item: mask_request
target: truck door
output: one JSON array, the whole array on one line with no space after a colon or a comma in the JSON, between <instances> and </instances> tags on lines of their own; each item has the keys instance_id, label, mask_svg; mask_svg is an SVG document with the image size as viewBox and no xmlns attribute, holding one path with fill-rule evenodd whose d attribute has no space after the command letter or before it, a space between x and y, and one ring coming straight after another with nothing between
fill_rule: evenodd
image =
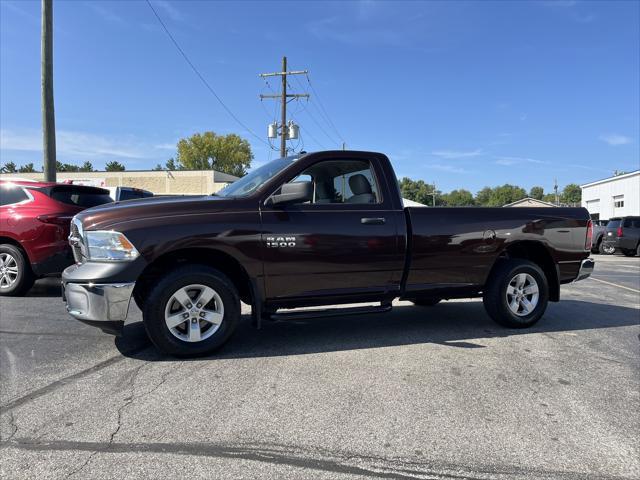
<instances>
[{"instance_id":1,"label":"truck door","mask_svg":"<svg viewBox=\"0 0 640 480\"><path fill-rule=\"evenodd\" d=\"M401 209L394 211L382 179L377 162L351 155L343 159L320 160L303 168L289 182L307 181L313 184L313 198L303 204L269 205L268 198L262 205L263 254L266 296L269 300L335 296L353 297L365 302L362 297L368 296L380 298L380 294L398 289L404 260L404 220ZM272 193L278 194L282 186Z\"/></svg>"}]
</instances>

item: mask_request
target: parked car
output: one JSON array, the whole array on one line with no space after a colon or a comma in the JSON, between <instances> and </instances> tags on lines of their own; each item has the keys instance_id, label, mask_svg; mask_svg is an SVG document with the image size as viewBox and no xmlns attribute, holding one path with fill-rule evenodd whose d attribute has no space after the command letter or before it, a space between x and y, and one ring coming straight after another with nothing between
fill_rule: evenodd
<instances>
[{"instance_id":1,"label":"parked car","mask_svg":"<svg viewBox=\"0 0 640 480\"><path fill-rule=\"evenodd\" d=\"M119 201L152 197L155 195L152 192L138 188L126 186L114 186L116 187L101 186L96 184L95 180L87 179L69 179L62 182L65 184L92 186L98 186L108 191L113 201Z\"/></svg>"},{"instance_id":2,"label":"parked car","mask_svg":"<svg viewBox=\"0 0 640 480\"><path fill-rule=\"evenodd\" d=\"M603 242L603 249L607 252L618 250L626 256L640 256L640 216L626 216L628 217L611 218L607 224L606 231Z\"/></svg>"},{"instance_id":3,"label":"parked car","mask_svg":"<svg viewBox=\"0 0 640 480\"><path fill-rule=\"evenodd\" d=\"M155 195L151 192L143 189L132 187L117 186L119 187L103 187L110 192L109 193L110 197L115 201L120 201L153 197Z\"/></svg>"},{"instance_id":4,"label":"parked car","mask_svg":"<svg viewBox=\"0 0 640 480\"><path fill-rule=\"evenodd\" d=\"M605 235L606 227L608 220L593 220L593 241L592 252L601 254L605 253L602 241ZM613 253L612 251L608 253Z\"/></svg>"},{"instance_id":5,"label":"parked car","mask_svg":"<svg viewBox=\"0 0 640 480\"><path fill-rule=\"evenodd\" d=\"M0 180L0 295L21 295L27 292L37 278L61 273L63 269L73 263L73 257L68 243L69 227L72 217L85 208L111 202L107 191L99 188L30 181L14 181Z\"/></svg>"},{"instance_id":6,"label":"parked car","mask_svg":"<svg viewBox=\"0 0 640 480\"><path fill-rule=\"evenodd\" d=\"M511 328L530 327L542 317L549 301L560 300L560 285L589 277L595 264L589 257L593 230L586 208L441 208L403 207L396 176L387 157L379 153L348 151L328 151L278 159L264 165L211 196L141 200L101 206L81 212L73 219L71 241L77 263L63 272L63 298L72 317L111 332L121 332L132 296L141 309L147 334L161 351L178 356L209 354L227 341L240 321L240 300L252 305L254 324L259 327L263 319L301 318L387 311L397 297L428 307L444 299L482 297L487 311L496 322ZM278 309L369 302L380 305L323 310L283 312Z\"/></svg>"}]
</instances>

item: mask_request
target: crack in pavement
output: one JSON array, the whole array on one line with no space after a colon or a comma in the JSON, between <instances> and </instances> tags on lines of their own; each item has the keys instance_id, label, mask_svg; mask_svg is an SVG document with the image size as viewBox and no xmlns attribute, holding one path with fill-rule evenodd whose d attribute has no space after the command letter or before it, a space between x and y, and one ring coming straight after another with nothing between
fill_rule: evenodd
<instances>
[{"instance_id":1,"label":"crack in pavement","mask_svg":"<svg viewBox=\"0 0 640 480\"><path fill-rule=\"evenodd\" d=\"M401 480L418 479L474 480L530 478L553 480L582 480L587 476L592 480L629 480L633 477L626 477L580 472L546 470L513 466L491 465L477 466L430 462L418 463L364 455L324 452L319 449L308 451L298 448L287 446L252 444L176 443L114 443L66 441L62 440L37 443L24 438L0 443L0 449L13 448L39 452L62 451L92 451L91 459L96 453L108 453L113 454L150 453L223 458L253 461L325 472ZM81 470L84 466L70 474L67 478Z\"/></svg>"},{"instance_id":2,"label":"crack in pavement","mask_svg":"<svg viewBox=\"0 0 640 480\"><path fill-rule=\"evenodd\" d=\"M173 366L161 375L160 381L155 385L144 393L137 395L135 393L135 382L139 375L141 370L146 366L153 365L149 363L143 364L136 368L129 381L130 391L130 395L126 397L123 404L118 408L116 426L104 448L99 448L92 452L82 465L70 472L66 477L68 479L80 472L88 465L96 454L103 452L108 451L114 443L115 438L121 430L123 421L124 410L136 401L149 395L155 391L163 385L171 374L180 368L185 362L181 362Z\"/></svg>"},{"instance_id":3,"label":"crack in pavement","mask_svg":"<svg viewBox=\"0 0 640 480\"><path fill-rule=\"evenodd\" d=\"M118 433L122 425L122 414L125 408L133 402L135 398L135 381L140 371L146 364L142 364L134 370L129 381L130 391L130 395L124 399L123 403L117 410L117 416L116 427L113 432L111 432L108 442L101 448L94 450L80 466L67 474L66 478L70 479L85 468L91 461L96 454L102 451L108 450L113 443L115 437Z\"/></svg>"},{"instance_id":4,"label":"crack in pavement","mask_svg":"<svg viewBox=\"0 0 640 480\"><path fill-rule=\"evenodd\" d=\"M58 389L108 367L128 359L129 357L138 353L150 347L150 344L144 344L137 347L129 351L116 355L85 369L68 376L64 377L38 389L32 391L11 401L0 407L0 413L5 413Z\"/></svg>"}]
</instances>

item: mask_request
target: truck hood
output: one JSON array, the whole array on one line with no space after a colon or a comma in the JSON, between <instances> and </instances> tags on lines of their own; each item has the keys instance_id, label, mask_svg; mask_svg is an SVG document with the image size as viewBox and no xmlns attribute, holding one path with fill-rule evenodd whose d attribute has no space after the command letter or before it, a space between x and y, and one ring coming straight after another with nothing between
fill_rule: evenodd
<instances>
[{"instance_id":1,"label":"truck hood","mask_svg":"<svg viewBox=\"0 0 640 480\"><path fill-rule=\"evenodd\" d=\"M76 218L80 220L85 230L91 230L110 229L120 223L151 218L164 217L174 217L188 214L207 213L214 213L218 211L245 207L247 203L246 199L239 199L219 197L207 195L208 196L178 196L154 197L110 203L87 209L78 214Z\"/></svg>"}]
</instances>

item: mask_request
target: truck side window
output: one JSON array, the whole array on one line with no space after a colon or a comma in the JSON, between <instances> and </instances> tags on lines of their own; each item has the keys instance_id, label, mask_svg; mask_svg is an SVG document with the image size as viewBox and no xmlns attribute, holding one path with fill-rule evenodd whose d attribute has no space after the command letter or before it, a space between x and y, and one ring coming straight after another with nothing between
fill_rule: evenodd
<instances>
[{"instance_id":1,"label":"truck side window","mask_svg":"<svg viewBox=\"0 0 640 480\"><path fill-rule=\"evenodd\" d=\"M312 181L314 188L314 197L312 203L317 204L374 204L381 203L378 187L370 162L365 160L329 160L316 163L307 169L292 181Z\"/></svg>"}]
</instances>

